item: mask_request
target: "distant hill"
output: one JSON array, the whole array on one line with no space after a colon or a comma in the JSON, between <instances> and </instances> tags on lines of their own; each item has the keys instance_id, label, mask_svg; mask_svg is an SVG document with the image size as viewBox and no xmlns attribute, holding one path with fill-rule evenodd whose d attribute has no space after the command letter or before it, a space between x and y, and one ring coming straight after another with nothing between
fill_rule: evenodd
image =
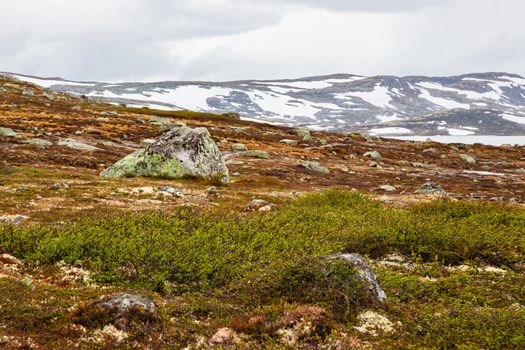
<instances>
[{"instance_id":1,"label":"distant hill","mask_svg":"<svg viewBox=\"0 0 525 350\"><path fill-rule=\"evenodd\" d=\"M121 83L75 82L57 78L42 78L18 74L6 73L17 78L59 91L81 95L114 103L162 109L184 109L211 112L239 112L243 119L263 121L279 125L306 126L314 130L341 131L358 131L378 135L525 135L525 79L519 75L504 73L478 73L447 77L434 77L412 76L407 77L381 76L368 77L344 74L287 80L212 82L179 82L171 81L147 83Z\"/></svg>"}]
</instances>

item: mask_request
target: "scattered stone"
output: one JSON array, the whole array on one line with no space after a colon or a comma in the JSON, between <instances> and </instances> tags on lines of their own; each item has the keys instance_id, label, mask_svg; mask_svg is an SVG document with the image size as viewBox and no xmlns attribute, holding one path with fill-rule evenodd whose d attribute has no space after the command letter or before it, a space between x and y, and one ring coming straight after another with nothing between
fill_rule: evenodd
<instances>
[{"instance_id":1,"label":"scattered stone","mask_svg":"<svg viewBox=\"0 0 525 350\"><path fill-rule=\"evenodd\" d=\"M298 141L297 140L287 139L283 139L279 141L279 143L283 143L291 146L294 146L298 144Z\"/></svg>"},{"instance_id":2,"label":"scattered stone","mask_svg":"<svg viewBox=\"0 0 525 350\"><path fill-rule=\"evenodd\" d=\"M461 154L460 157L460 159L464 162L465 162L469 164L476 164L476 162L477 162L475 158L469 155L465 154Z\"/></svg>"},{"instance_id":3,"label":"scattered stone","mask_svg":"<svg viewBox=\"0 0 525 350\"><path fill-rule=\"evenodd\" d=\"M419 162L410 162L410 165L416 168L424 168L428 165L427 164Z\"/></svg>"},{"instance_id":4,"label":"scattered stone","mask_svg":"<svg viewBox=\"0 0 525 350\"><path fill-rule=\"evenodd\" d=\"M421 152L424 154L431 157L440 157L440 153L438 149L434 148L428 148L426 149L425 149Z\"/></svg>"},{"instance_id":5,"label":"scattered stone","mask_svg":"<svg viewBox=\"0 0 525 350\"><path fill-rule=\"evenodd\" d=\"M260 199L252 199L248 204L243 210L248 212L257 211L270 211L273 205L273 204L268 202L268 201Z\"/></svg>"},{"instance_id":6,"label":"scattered stone","mask_svg":"<svg viewBox=\"0 0 525 350\"><path fill-rule=\"evenodd\" d=\"M102 329L98 329L94 331L93 336L88 338L98 344L103 344L109 341L115 342L119 343L127 339L129 335L125 332L116 328L114 325L107 325Z\"/></svg>"},{"instance_id":7,"label":"scattered stone","mask_svg":"<svg viewBox=\"0 0 525 350\"><path fill-rule=\"evenodd\" d=\"M300 161L300 165L305 168L309 170L317 172L326 174L330 173L330 170L324 166L317 162L313 161Z\"/></svg>"},{"instance_id":8,"label":"scattered stone","mask_svg":"<svg viewBox=\"0 0 525 350\"><path fill-rule=\"evenodd\" d=\"M168 186L162 186L158 188L159 193L160 192L163 192L179 198L184 198L185 196L181 191L172 187Z\"/></svg>"},{"instance_id":9,"label":"scattered stone","mask_svg":"<svg viewBox=\"0 0 525 350\"><path fill-rule=\"evenodd\" d=\"M211 179L217 179L226 183L229 179L229 173L222 154L206 128L177 127L164 134L144 150L139 150L127 156L102 172L100 176L113 177L130 177L139 176L159 178L176 178L193 177Z\"/></svg>"},{"instance_id":10,"label":"scattered stone","mask_svg":"<svg viewBox=\"0 0 525 350\"><path fill-rule=\"evenodd\" d=\"M116 293L118 294L111 295L107 297L101 302L97 303L97 307L98 307L111 312L115 312L117 316L124 316L134 311L138 311L146 313L153 314L157 312L157 307L152 299L142 296L124 293Z\"/></svg>"},{"instance_id":11,"label":"scattered stone","mask_svg":"<svg viewBox=\"0 0 525 350\"><path fill-rule=\"evenodd\" d=\"M422 194L441 195L446 195L447 193L439 184L431 182L427 182L422 185L421 186L416 192L418 194Z\"/></svg>"},{"instance_id":12,"label":"scattered stone","mask_svg":"<svg viewBox=\"0 0 525 350\"><path fill-rule=\"evenodd\" d=\"M44 147L49 147L53 145L53 142L38 138L29 138L24 141L24 143L37 146Z\"/></svg>"},{"instance_id":13,"label":"scattered stone","mask_svg":"<svg viewBox=\"0 0 525 350\"><path fill-rule=\"evenodd\" d=\"M0 136L11 137L17 137L18 135L15 131L10 128L0 127Z\"/></svg>"},{"instance_id":14,"label":"scattered stone","mask_svg":"<svg viewBox=\"0 0 525 350\"><path fill-rule=\"evenodd\" d=\"M65 146L70 148L72 149L86 151L96 151L100 150L99 148L86 144L74 139L68 138L64 139L62 139L58 141L57 145L61 146Z\"/></svg>"},{"instance_id":15,"label":"scattered stone","mask_svg":"<svg viewBox=\"0 0 525 350\"><path fill-rule=\"evenodd\" d=\"M56 182L58 183L54 183L52 187L54 189L62 189L60 188L66 189L70 188L70 185L68 183L64 182Z\"/></svg>"},{"instance_id":16,"label":"scattered stone","mask_svg":"<svg viewBox=\"0 0 525 350\"><path fill-rule=\"evenodd\" d=\"M50 92L48 91L44 91L43 94L43 96L49 100L55 100L55 96Z\"/></svg>"},{"instance_id":17,"label":"scattered stone","mask_svg":"<svg viewBox=\"0 0 525 350\"><path fill-rule=\"evenodd\" d=\"M221 328L210 338L210 343L216 345L234 345L239 343L240 341L239 337L237 335L234 331L229 328Z\"/></svg>"},{"instance_id":18,"label":"scattered stone","mask_svg":"<svg viewBox=\"0 0 525 350\"><path fill-rule=\"evenodd\" d=\"M267 159L271 158L268 152L267 151L259 150L249 150L242 153L246 156L252 158Z\"/></svg>"},{"instance_id":19,"label":"scattered stone","mask_svg":"<svg viewBox=\"0 0 525 350\"><path fill-rule=\"evenodd\" d=\"M25 88L23 91L23 95L26 96L30 96L30 97L34 96L34 90L30 88Z\"/></svg>"},{"instance_id":20,"label":"scattered stone","mask_svg":"<svg viewBox=\"0 0 525 350\"><path fill-rule=\"evenodd\" d=\"M2 215L4 216L0 216L0 223L11 225L18 225L27 220L29 217L22 215Z\"/></svg>"},{"instance_id":21,"label":"scattered stone","mask_svg":"<svg viewBox=\"0 0 525 350\"><path fill-rule=\"evenodd\" d=\"M114 111L104 111L99 114L101 116L120 116L120 114L118 112Z\"/></svg>"},{"instance_id":22,"label":"scattered stone","mask_svg":"<svg viewBox=\"0 0 525 350\"><path fill-rule=\"evenodd\" d=\"M349 154L351 155L344 155L343 158L345 160L350 160L357 159L357 156L353 154Z\"/></svg>"},{"instance_id":23,"label":"scattered stone","mask_svg":"<svg viewBox=\"0 0 525 350\"><path fill-rule=\"evenodd\" d=\"M152 144L157 140L153 139L145 139L140 142L140 147L142 148L146 148Z\"/></svg>"},{"instance_id":24,"label":"scattered stone","mask_svg":"<svg viewBox=\"0 0 525 350\"><path fill-rule=\"evenodd\" d=\"M374 161L370 161L372 162L369 162L368 166L373 168L382 169L383 167L381 165Z\"/></svg>"},{"instance_id":25,"label":"scattered stone","mask_svg":"<svg viewBox=\"0 0 525 350\"><path fill-rule=\"evenodd\" d=\"M73 109L71 110L78 111L82 110L82 107L78 105L76 105L70 108Z\"/></svg>"},{"instance_id":26,"label":"scattered stone","mask_svg":"<svg viewBox=\"0 0 525 350\"><path fill-rule=\"evenodd\" d=\"M305 129L295 129L290 132L290 133L298 136L303 138L304 141L310 141L313 139L309 130Z\"/></svg>"},{"instance_id":27,"label":"scattered stone","mask_svg":"<svg viewBox=\"0 0 525 350\"><path fill-rule=\"evenodd\" d=\"M382 155L377 151L370 151L363 154L364 157L369 157L377 161L380 161L378 160L382 159Z\"/></svg>"},{"instance_id":28,"label":"scattered stone","mask_svg":"<svg viewBox=\"0 0 525 350\"><path fill-rule=\"evenodd\" d=\"M394 332L394 323L387 318L373 311L365 311L357 316L360 325L353 327L358 331L364 334L369 334L373 336L377 336L381 334L390 334Z\"/></svg>"},{"instance_id":29,"label":"scattered stone","mask_svg":"<svg viewBox=\"0 0 525 350\"><path fill-rule=\"evenodd\" d=\"M389 192L396 191L396 187L389 185L383 185L379 187L380 190Z\"/></svg>"},{"instance_id":30,"label":"scattered stone","mask_svg":"<svg viewBox=\"0 0 525 350\"><path fill-rule=\"evenodd\" d=\"M387 297L385 293L382 289L377 280L376 276L374 272L368 265L365 260L363 256L357 253L353 253L351 254L343 254L331 256L328 257L329 260L341 259L348 263L356 272L356 277L366 284L368 289L371 291L376 301L383 302L387 301Z\"/></svg>"},{"instance_id":31,"label":"scattered stone","mask_svg":"<svg viewBox=\"0 0 525 350\"><path fill-rule=\"evenodd\" d=\"M76 135L82 135L83 133L83 131L79 130L77 130L73 133Z\"/></svg>"},{"instance_id":32,"label":"scattered stone","mask_svg":"<svg viewBox=\"0 0 525 350\"><path fill-rule=\"evenodd\" d=\"M246 146L243 144L236 144L232 145L232 150L238 152L243 152L248 150Z\"/></svg>"},{"instance_id":33,"label":"scattered stone","mask_svg":"<svg viewBox=\"0 0 525 350\"><path fill-rule=\"evenodd\" d=\"M241 165L246 164L242 161L238 160L230 160L226 161L226 164L229 165Z\"/></svg>"}]
</instances>

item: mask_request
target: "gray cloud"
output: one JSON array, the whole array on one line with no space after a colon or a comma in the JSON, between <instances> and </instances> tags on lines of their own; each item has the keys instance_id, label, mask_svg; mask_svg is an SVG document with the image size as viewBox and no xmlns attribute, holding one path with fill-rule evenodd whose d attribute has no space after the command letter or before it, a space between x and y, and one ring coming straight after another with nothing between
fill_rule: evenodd
<instances>
[{"instance_id":1,"label":"gray cloud","mask_svg":"<svg viewBox=\"0 0 525 350\"><path fill-rule=\"evenodd\" d=\"M212 79L216 80L291 77L342 72L371 75L376 74L406 74L445 75L466 72L503 70L525 74L525 28L521 16L525 11L525 3L520 0L499 0L496 6L493 0L276 0L194 0L176 1L154 0L93 0L86 2L71 0L24 0L3 4L0 19L0 70L47 76L62 76L73 79L92 80Z\"/></svg>"}]
</instances>

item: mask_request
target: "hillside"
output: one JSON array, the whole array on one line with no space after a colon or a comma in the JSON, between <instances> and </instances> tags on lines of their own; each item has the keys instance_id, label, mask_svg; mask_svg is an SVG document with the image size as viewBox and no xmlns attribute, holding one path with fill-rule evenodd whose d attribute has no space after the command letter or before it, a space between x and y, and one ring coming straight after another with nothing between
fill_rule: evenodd
<instances>
[{"instance_id":1,"label":"hillside","mask_svg":"<svg viewBox=\"0 0 525 350\"><path fill-rule=\"evenodd\" d=\"M268 122L276 125L307 126L311 129L342 132L359 131L375 135L520 135L525 136L525 79L518 75L505 73L477 73L448 77L431 77L413 76L405 77L383 76L366 77L346 74L311 77L291 80L214 82L182 82L126 83L74 82L56 78L46 79L14 74L20 79L59 91L73 93L102 101L125 104L129 106L176 110L185 109L212 113L238 112L244 119Z\"/></svg>"},{"instance_id":2,"label":"hillside","mask_svg":"<svg viewBox=\"0 0 525 350\"><path fill-rule=\"evenodd\" d=\"M227 104L213 111L227 114L149 109L119 106L81 97L110 89L99 84L45 83L53 90L3 76L0 81L0 287L6 297L0 300L0 345L8 349L97 348L180 349L393 349L408 348L519 349L525 346L525 213L525 147L475 145L401 141L353 133L313 131L238 119ZM181 125L207 128L229 167L230 183L192 178L177 179L100 177L101 171ZM355 252L363 255L387 298L384 302L357 274L363 263L348 263ZM507 105L512 97L520 105L521 77L491 77L501 89ZM438 124L443 118L464 128L469 116L440 110L427 119ZM494 122L497 113L483 119L483 132L516 128ZM404 124L398 120L390 122L397 127L426 128L418 118ZM352 82L338 82L319 89L339 89ZM457 78L440 80L441 87L458 83ZM356 80L376 86L379 78ZM137 84L113 87L117 89L140 88ZM330 78L352 80L356 77L339 76ZM523 112L512 106L515 118ZM148 91L159 87L139 84ZM497 108L487 99L487 109Z\"/></svg>"}]
</instances>

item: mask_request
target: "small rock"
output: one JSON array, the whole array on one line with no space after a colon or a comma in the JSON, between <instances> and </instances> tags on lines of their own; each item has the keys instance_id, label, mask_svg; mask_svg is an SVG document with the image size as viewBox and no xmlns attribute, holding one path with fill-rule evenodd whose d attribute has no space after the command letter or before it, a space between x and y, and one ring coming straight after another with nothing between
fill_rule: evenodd
<instances>
[{"instance_id":1,"label":"small rock","mask_svg":"<svg viewBox=\"0 0 525 350\"><path fill-rule=\"evenodd\" d=\"M363 256L357 253L350 254L344 254L329 256L328 259L343 259L353 267L356 271L356 275L359 279L365 283L372 293L377 301L381 302L385 302L387 299L386 293L382 289L377 280L376 276L374 272L368 265L365 260Z\"/></svg>"},{"instance_id":2,"label":"small rock","mask_svg":"<svg viewBox=\"0 0 525 350\"><path fill-rule=\"evenodd\" d=\"M65 146L71 148L71 149L87 151L95 151L100 150L99 148L83 143L74 139L68 138L66 139L62 139L56 144L60 146Z\"/></svg>"},{"instance_id":3,"label":"small rock","mask_svg":"<svg viewBox=\"0 0 525 350\"><path fill-rule=\"evenodd\" d=\"M240 339L239 338L235 332L229 328L221 328L210 338L210 343L214 344L229 345L234 345L238 343L239 343Z\"/></svg>"},{"instance_id":4,"label":"small rock","mask_svg":"<svg viewBox=\"0 0 525 350\"><path fill-rule=\"evenodd\" d=\"M246 164L242 161L236 160L230 160L226 161L226 164L229 165L241 165Z\"/></svg>"},{"instance_id":5,"label":"small rock","mask_svg":"<svg viewBox=\"0 0 525 350\"><path fill-rule=\"evenodd\" d=\"M181 191L172 187L168 186L162 186L158 188L159 192L163 192L179 198L184 198L185 196Z\"/></svg>"},{"instance_id":6,"label":"small rock","mask_svg":"<svg viewBox=\"0 0 525 350\"><path fill-rule=\"evenodd\" d=\"M150 145L154 143L157 140L153 139L143 139L140 143L140 147L142 148L146 148Z\"/></svg>"},{"instance_id":7,"label":"small rock","mask_svg":"<svg viewBox=\"0 0 525 350\"><path fill-rule=\"evenodd\" d=\"M76 105L70 108L73 109L71 110L78 111L82 110L82 107L78 105Z\"/></svg>"},{"instance_id":8,"label":"small rock","mask_svg":"<svg viewBox=\"0 0 525 350\"><path fill-rule=\"evenodd\" d=\"M344 155L343 158L345 160L352 160L357 158L358 157L353 154L349 154L351 155Z\"/></svg>"},{"instance_id":9,"label":"small rock","mask_svg":"<svg viewBox=\"0 0 525 350\"><path fill-rule=\"evenodd\" d=\"M56 182L58 183L54 183L52 187L54 189L58 189L62 188L66 189L70 188L70 185L68 183L64 182Z\"/></svg>"},{"instance_id":10,"label":"small rock","mask_svg":"<svg viewBox=\"0 0 525 350\"><path fill-rule=\"evenodd\" d=\"M380 161L378 160L382 159L382 155L377 151L370 151L363 154L364 157L369 157L377 161Z\"/></svg>"},{"instance_id":11,"label":"small rock","mask_svg":"<svg viewBox=\"0 0 525 350\"><path fill-rule=\"evenodd\" d=\"M17 137L18 135L15 131L10 128L0 127L0 136L11 137Z\"/></svg>"},{"instance_id":12,"label":"small rock","mask_svg":"<svg viewBox=\"0 0 525 350\"><path fill-rule=\"evenodd\" d=\"M252 199L243 210L248 212L253 211L267 211L271 210L272 204L265 200L259 199Z\"/></svg>"},{"instance_id":13,"label":"small rock","mask_svg":"<svg viewBox=\"0 0 525 350\"><path fill-rule=\"evenodd\" d=\"M373 168L382 169L382 166L376 162L374 161L370 161L372 162L369 162L368 166Z\"/></svg>"},{"instance_id":14,"label":"small rock","mask_svg":"<svg viewBox=\"0 0 525 350\"><path fill-rule=\"evenodd\" d=\"M476 162L477 162L475 158L469 155L465 154L461 154L460 156L460 160L469 164L476 164Z\"/></svg>"},{"instance_id":15,"label":"small rock","mask_svg":"<svg viewBox=\"0 0 525 350\"><path fill-rule=\"evenodd\" d=\"M301 161L300 164L303 167L309 170L326 174L330 173L330 170L324 166L317 162L311 161Z\"/></svg>"},{"instance_id":16,"label":"small rock","mask_svg":"<svg viewBox=\"0 0 525 350\"><path fill-rule=\"evenodd\" d=\"M447 193L439 184L431 182L427 182L422 185L421 186L416 192L418 194L422 194L441 195L446 195Z\"/></svg>"},{"instance_id":17,"label":"small rock","mask_svg":"<svg viewBox=\"0 0 525 350\"><path fill-rule=\"evenodd\" d=\"M27 220L29 217L22 215L3 215L5 216L0 216L0 223L8 224L13 225L18 225Z\"/></svg>"},{"instance_id":18,"label":"small rock","mask_svg":"<svg viewBox=\"0 0 525 350\"><path fill-rule=\"evenodd\" d=\"M248 150L250 151L245 151L243 154L248 157L253 158L265 159L269 159L270 157L269 153L267 151L259 150Z\"/></svg>"},{"instance_id":19,"label":"small rock","mask_svg":"<svg viewBox=\"0 0 525 350\"><path fill-rule=\"evenodd\" d=\"M294 146L298 144L298 141L297 140L287 139L283 139L279 141L279 143L283 143L289 145Z\"/></svg>"},{"instance_id":20,"label":"small rock","mask_svg":"<svg viewBox=\"0 0 525 350\"><path fill-rule=\"evenodd\" d=\"M115 311L118 316L126 315L125 314L135 310L147 313L153 314L158 310L153 300L147 297L135 295L124 293L118 293L107 297L106 296L105 300L97 304L98 307L109 311Z\"/></svg>"},{"instance_id":21,"label":"small rock","mask_svg":"<svg viewBox=\"0 0 525 350\"><path fill-rule=\"evenodd\" d=\"M238 152L243 152L248 150L246 146L243 144L236 144L232 145L232 150Z\"/></svg>"},{"instance_id":22,"label":"small rock","mask_svg":"<svg viewBox=\"0 0 525 350\"><path fill-rule=\"evenodd\" d=\"M23 91L23 95L26 96L34 96L34 90L30 88L25 88Z\"/></svg>"},{"instance_id":23,"label":"small rock","mask_svg":"<svg viewBox=\"0 0 525 350\"><path fill-rule=\"evenodd\" d=\"M44 91L43 94L43 96L49 100L55 100L55 96L50 92L48 91Z\"/></svg>"},{"instance_id":24,"label":"small rock","mask_svg":"<svg viewBox=\"0 0 525 350\"><path fill-rule=\"evenodd\" d=\"M379 187L380 190L389 192L396 191L396 187L389 185L383 185Z\"/></svg>"},{"instance_id":25,"label":"small rock","mask_svg":"<svg viewBox=\"0 0 525 350\"><path fill-rule=\"evenodd\" d=\"M310 131L306 129L294 129L289 133L302 137L304 141L311 141L312 139L312 137Z\"/></svg>"},{"instance_id":26,"label":"small rock","mask_svg":"<svg viewBox=\"0 0 525 350\"><path fill-rule=\"evenodd\" d=\"M29 138L24 141L24 143L37 146L44 147L49 147L53 145L53 142L38 138Z\"/></svg>"},{"instance_id":27,"label":"small rock","mask_svg":"<svg viewBox=\"0 0 525 350\"><path fill-rule=\"evenodd\" d=\"M438 149L434 148L427 148L422 151L422 153L428 156L435 157L439 157L440 155L440 153Z\"/></svg>"}]
</instances>

